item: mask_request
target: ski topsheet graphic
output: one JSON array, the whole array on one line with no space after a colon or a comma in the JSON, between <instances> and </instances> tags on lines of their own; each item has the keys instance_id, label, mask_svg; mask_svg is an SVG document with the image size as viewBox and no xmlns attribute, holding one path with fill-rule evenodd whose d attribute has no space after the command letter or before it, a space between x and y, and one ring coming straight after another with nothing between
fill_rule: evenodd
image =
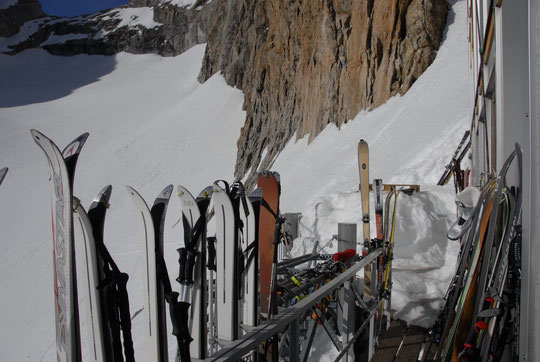
<instances>
[{"instance_id":1,"label":"ski topsheet graphic","mask_svg":"<svg viewBox=\"0 0 540 362\"><path fill-rule=\"evenodd\" d=\"M88 136L87 132L73 141L61 152L54 142L41 133L35 130L31 130L32 137L44 152L48 162L50 175L49 182L51 190L51 206L53 238L54 286L56 325L56 348L58 360L71 362L81 360L77 289L73 232L72 197L75 168L79 154Z\"/></svg>"}]
</instances>

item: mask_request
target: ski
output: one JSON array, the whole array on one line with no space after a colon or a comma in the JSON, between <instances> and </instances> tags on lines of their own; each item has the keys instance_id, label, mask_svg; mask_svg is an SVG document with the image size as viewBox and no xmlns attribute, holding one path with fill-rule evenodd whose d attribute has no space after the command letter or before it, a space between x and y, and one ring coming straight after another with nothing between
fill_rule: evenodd
<instances>
[{"instance_id":1,"label":"ski","mask_svg":"<svg viewBox=\"0 0 540 362\"><path fill-rule=\"evenodd\" d=\"M141 237L144 262L142 263L143 281L144 309L145 326L144 337L147 350L147 356L149 361L154 361L161 362L165 361L159 344L158 329L158 299L157 288L156 251L156 243L154 231L154 227L151 213L145 201L135 189L127 186L128 193L129 193L141 219L142 231L143 239Z\"/></svg>"},{"instance_id":2,"label":"ski","mask_svg":"<svg viewBox=\"0 0 540 362\"><path fill-rule=\"evenodd\" d=\"M172 334L176 337L178 347L176 361L186 362L191 360L189 345L193 339L190 337L188 322L189 316L188 312L190 303L182 300L178 300L179 294L173 291L163 254L164 236L164 226L166 211L173 189L173 185L168 185L158 196L150 210L143 198L132 188L128 186L128 190L141 216L143 231L143 245L145 249L147 263L144 270L145 288L149 293L146 299L149 306L147 335L146 335L151 361L168 362L168 350L165 302L169 305L169 313L173 327ZM193 274L192 266L185 274L186 278L191 278ZM150 262L154 261L153 268Z\"/></svg>"},{"instance_id":3,"label":"ski","mask_svg":"<svg viewBox=\"0 0 540 362\"><path fill-rule=\"evenodd\" d=\"M360 181L360 187L362 207L363 237L363 244L362 255L367 255L372 248L370 232L369 188L369 150L368 143L361 138L358 145L358 161ZM373 280L372 269L372 262L364 268L364 301L370 301L374 296L374 294L377 290L377 277ZM374 352L375 324L375 315L369 320L369 332L368 357L370 360Z\"/></svg>"},{"instance_id":4,"label":"ski","mask_svg":"<svg viewBox=\"0 0 540 362\"><path fill-rule=\"evenodd\" d=\"M85 307L87 318L87 334L88 338L90 355L85 357L85 360L99 362L107 361L106 354L102 320L102 302L98 293L99 279L99 269L97 266L97 254L92 225L87 213L77 198L73 196L73 209L76 214L81 237L76 239L76 249L84 251L84 259L79 259L83 265L81 279L84 281L81 286L85 302Z\"/></svg>"},{"instance_id":5,"label":"ski","mask_svg":"<svg viewBox=\"0 0 540 362\"><path fill-rule=\"evenodd\" d=\"M206 214L212 192L211 186L203 190L196 199L193 196L185 187L179 186L177 190L182 204L182 218L184 229L184 252L181 247L178 251L180 256L180 261L185 263L180 265L181 271L183 267L184 275L180 272L177 280L181 285L180 299L191 304L189 323L189 329L194 340L190 345L190 354L192 358L201 359L206 358L207 342L207 333L206 329L207 323L207 295L206 290L207 284L206 267L205 263L206 259ZM185 270L189 270L192 266L188 262L188 256L191 263L195 261L194 268L193 278L186 277ZM182 255L185 251L185 260L183 260Z\"/></svg>"},{"instance_id":6,"label":"ski","mask_svg":"<svg viewBox=\"0 0 540 362\"><path fill-rule=\"evenodd\" d=\"M1 185L8 171L8 169L9 168L5 167L1 169L0 170L0 185Z\"/></svg>"},{"instance_id":7,"label":"ski","mask_svg":"<svg viewBox=\"0 0 540 362\"><path fill-rule=\"evenodd\" d=\"M499 194L505 196L502 211L506 211L506 216L501 219L506 221L502 230L498 234L502 235L500 241L491 257L487 252L480 280L481 284L484 276L490 271L489 279L478 290L484 293L477 306L473 319L476 323L470 328L469 335L464 346L463 355L468 355L475 352L475 348L480 344L482 361L486 361L489 355L498 352L491 346L495 333L495 325L500 322L498 317L511 303L503 302L503 298L508 299L511 294L508 290L504 293L505 289L511 289L506 283L511 283L512 273L509 267L512 258L511 253L516 244L520 243L520 228L519 223L522 205L522 152L520 146L516 143L516 148L505 162L498 176ZM519 183L516 198L503 185L510 165L515 158L517 158ZM488 240L498 233L492 228L488 234Z\"/></svg>"},{"instance_id":8,"label":"ski","mask_svg":"<svg viewBox=\"0 0 540 362\"><path fill-rule=\"evenodd\" d=\"M377 284L379 287L379 289L382 284L383 278L383 264L387 246L383 241L384 237L383 232L383 191L383 185L381 179L374 179L375 193L375 208L376 230L376 244L383 247L383 253L379 256L378 260L377 271Z\"/></svg>"},{"instance_id":9,"label":"ski","mask_svg":"<svg viewBox=\"0 0 540 362\"><path fill-rule=\"evenodd\" d=\"M262 191L259 214L259 230L258 234L259 250L259 289L260 293L259 306L259 314L263 320L270 320L277 312L277 304L276 285L278 245L281 225L283 221L280 216L279 207L279 199L281 191L280 179L279 174L275 172L263 171L258 176L258 186ZM267 360L277 361L279 357L278 353L279 345L277 334L271 341L267 341L264 350L264 354Z\"/></svg>"},{"instance_id":10,"label":"ski","mask_svg":"<svg viewBox=\"0 0 540 362\"><path fill-rule=\"evenodd\" d=\"M92 235L95 246L95 257L89 270L94 269L99 282L98 288L98 299L100 304L101 324L106 362L119 361L134 362L134 353L131 329L131 318L127 288L128 275L120 271L106 247L104 241L104 225L106 213L108 208L112 190L110 185L102 189L94 199L88 210L88 217L91 224Z\"/></svg>"},{"instance_id":11,"label":"ski","mask_svg":"<svg viewBox=\"0 0 540 362\"><path fill-rule=\"evenodd\" d=\"M74 140L61 152L54 142L38 131L32 128L31 133L34 140L43 151L48 161L50 176L49 181L51 192L51 210L52 216L53 240L54 287L56 326L56 349L57 359L70 362L75 361L81 361L80 335L75 257L73 230L72 198L75 169L79 154L88 136L88 132L83 134Z\"/></svg>"},{"instance_id":12,"label":"ski","mask_svg":"<svg viewBox=\"0 0 540 362\"><path fill-rule=\"evenodd\" d=\"M478 237L475 237L475 245L473 245L473 251L471 259L467 269L467 274L464 279L465 283L463 287L463 291L458 298L454 317L449 329L449 333L443 349L442 348L441 360L445 361L452 357L452 354L457 354L454 347L457 341L462 337L455 334L465 323L470 322L470 317L467 318L471 308L471 298L474 298L477 288L477 276L478 272L477 268L480 257L483 251L483 246L494 201L492 192L487 201L486 206L480 221Z\"/></svg>"},{"instance_id":13,"label":"ski","mask_svg":"<svg viewBox=\"0 0 540 362\"><path fill-rule=\"evenodd\" d=\"M369 195L369 151L368 144L362 138L358 145L358 160L360 180L360 186L362 209L363 235L363 250L362 252L365 256L369 251L371 247L370 226ZM364 268L364 299L369 300L372 296L372 278L371 263Z\"/></svg>"},{"instance_id":14,"label":"ski","mask_svg":"<svg viewBox=\"0 0 540 362\"><path fill-rule=\"evenodd\" d=\"M454 153L454 154L449 162L446 166L445 170L442 175L437 184L437 185L441 186L446 184L450 178L456 167L461 161L464 157L471 145L471 142L469 138L470 134L470 130L467 130ZM466 145L467 138L469 140Z\"/></svg>"},{"instance_id":15,"label":"ski","mask_svg":"<svg viewBox=\"0 0 540 362\"><path fill-rule=\"evenodd\" d=\"M475 239L479 232L480 226L480 222L488 201L495 185L494 181L484 185L479 199L471 217L472 221L471 226L466 235L462 243L457 267L454 279L453 279L447 292L445 305L438 318L435 324L434 331L437 339L441 341L440 345L443 346L446 344L450 327L456 314L456 304L463 290L463 281L466 276L466 273L471 257ZM440 355L442 348L439 348L436 355Z\"/></svg>"},{"instance_id":16,"label":"ski","mask_svg":"<svg viewBox=\"0 0 540 362\"><path fill-rule=\"evenodd\" d=\"M163 252L164 244L164 231L165 217L168 204L173 191L173 186L169 185L159 194L150 210L153 228L155 244L156 265L157 279L157 317L158 333L160 352L160 357L162 361L168 361L167 325L165 303L165 294L172 292L172 287L170 283L168 273L165 265Z\"/></svg>"},{"instance_id":17,"label":"ski","mask_svg":"<svg viewBox=\"0 0 540 362\"><path fill-rule=\"evenodd\" d=\"M260 313L264 318L268 319L273 312L270 308L271 295L272 273L275 250L274 252L275 227L279 213L279 200L280 190L279 175L269 172L261 172L258 177L258 186L262 191L261 207L259 213L259 230L258 234L259 244L259 267Z\"/></svg>"},{"instance_id":18,"label":"ski","mask_svg":"<svg viewBox=\"0 0 540 362\"><path fill-rule=\"evenodd\" d=\"M225 183L225 190L217 182L213 184L213 193L212 198L214 206L216 229L216 286L217 334L218 338L223 340L232 341L238 338L238 282L236 270L237 266L238 239L237 230L235 219L235 213L232 202L228 194L229 186Z\"/></svg>"},{"instance_id":19,"label":"ski","mask_svg":"<svg viewBox=\"0 0 540 362\"><path fill-rule=\"evenodd\" d=\"M383 277L379 287L381 291L380 294L384 300L382 301L379 314L381 317L379 324L380 325L379 330L385 330L389 327L391 319L391 295L390 291L391 287L391 268L393 256L394 238L395 224L396 220L397 200L400 190L392 190L387 196L385 203L383 235L383 241L385 249L383 267ZM390 213L390 207L392 199L394 200L392 213Z\"/></svg>"},{"instance_id":20,"label":"ski","mask_svg":"<svg viewBox=\"0 0 540 362\"><path fill-rule=\"evenodd\" d=\"M240 210L240 216L243 226L243 230L241 244L242 260L242 312L243 310L242 321L244 326L253 327L257 325L258 315L257 316L258 287L257 279L258 269L258 234L257 216L255 213L255 208L252 203L253 198L257 198L256 194L251 194L247 203L240 203L242 210Z\"/></svg>"}]
</instances>

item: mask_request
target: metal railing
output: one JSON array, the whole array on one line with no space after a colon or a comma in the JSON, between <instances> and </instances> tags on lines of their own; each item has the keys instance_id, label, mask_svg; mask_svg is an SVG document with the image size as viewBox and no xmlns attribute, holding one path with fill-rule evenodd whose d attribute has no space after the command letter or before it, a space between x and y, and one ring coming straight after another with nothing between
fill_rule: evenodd
<instances>
[{"instance_id":1,"label":"metal railing","mask_svg":"<svg viewBox=\"0 0 540 362\"><path fill-rule=\"evenodd\" d=\"M360 296L353 281L357 273L370 263L375 263L382 252L382 248L373 250L348 269L294 305L285 309L268 322L254 328L237 340L230 342L222 349L204 360L207 361L236 361L249 354L264 342L270 339L275 335L288 329L289 347L289 361L294 362L307 359L312 340L302 344L304 350L300 351L300 330L299 326L302 319L309 310L315 308L320 301L343 285L346 297L345 305L352 303L356 300L369 314L368 321L373 316L379 305L373 304L367 305ZM356 339L361 333L361 329L351 330L351 322L354 318L354 308L348 308L344 306L342 320L343 329L341 345L340 358L347 354ZM364 328L369 324L364 322L360 328Z\"/></svg>"}]
</instances>

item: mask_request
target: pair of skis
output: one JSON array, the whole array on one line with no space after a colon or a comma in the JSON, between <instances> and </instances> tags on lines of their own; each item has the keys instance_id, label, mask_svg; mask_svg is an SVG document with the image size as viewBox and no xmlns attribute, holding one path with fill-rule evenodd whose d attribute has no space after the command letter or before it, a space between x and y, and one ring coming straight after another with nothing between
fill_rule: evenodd
<instances>
[{"instance_id":1,"label":"pair of skis","mask_svg":"<svg viewBox=\"0 0 540 362\"><path fill-rule=\"evenodd\" d=\"M518 223L521 207L521 183L518 192L518 202L514 201L514 197L504 186L506 175L514 159L518 159L518 165L521 181L521 149L517 144L515 149L506 160L497 177L484 186L480 199L473 213L473 224L463 240L461 253L456 274L447 294L447 301L440 317L445 323L439 323L441 344L436 358L445 361L451 359L466 358L473 356L484 361L493 353L491 341L494 336L494 326L497 321L498 310L505 287L505 273L509 273L508 263L511 245L519 245L517 238L519 227Z\"/></svg>"},{"instance_id":2,"label":"pair of skis","mask_svg":"<svg viewBox=\"0 0 540 362\"><path fill-rule=\"evenodd\" d=\"M82 268L83 274L83 290L86 294L86 308L90 353L84 360L91 361L124 361L134 361L131 335L131 323L126 286L128 275L120 272L103 243L103 230L105 215L111 192L110 185L102 190L87 212L73 195L73 188L76 164L81 150L88 137L88 133L84 133L73 141L61 152L54 142L38 131L31 130L33 139L43 151L48 162L50 174L49 182L51 190L51 205L53 240L54 288L56 321L56 352L58 361L82 361L78 300L78 288L77 279L73 213L76 213L82 236L77 246L83 253L86 268ZM120 333L123 333L124 349L122 352Z\"/></svg>"},{"instance_id":3,"label":"pair of skis","mask_svg":"<svg viewBox=\"0 0 540 362\"><path fill-rule=\"evenodd\" d=\"M143 287L145 291L145 338L149 360L164 362L169 360L168 355L166 308L167 303L173 328L172 333L176 338L178 348L175 361L190 361L191 357L190 344L193 340L190 331L190 324L196 338L193 349L193 354L198 357L203 354L206 337L201 331L206 327L203 310L205 303L203 298L204 270L201 266L200 256L204 246L201 240L204 240L206 223L205 219L208 197L202 196L196 200L184 187L180 186L178 190L183 203L184 247L179 249L179 276L177 280L181 285L181 293L173 291L164 257L164 229L166 212L174 187L170 184L159 195L150 209L141 195L134 189L128 186L128 191L140 217L142 236L141 240L145 258L143 265Z\"/></svg>"},{"instance_id":4,"label":"pair of skis","mask_svg":"<svg viewBox=\"0 0 540 362\"><path fill-rule=\"evenodd\" d=\"M442 175L437 184L437 185L442 186L447 184L452 174L456 175L455 176L455 186L456 192L462 191L465 186L464 183L461 167L461 162L464 158L471 146L470 132L471 131L467 130L464 135L447 166L446 164L445 170Z\"/></svg>"}]
</instances>

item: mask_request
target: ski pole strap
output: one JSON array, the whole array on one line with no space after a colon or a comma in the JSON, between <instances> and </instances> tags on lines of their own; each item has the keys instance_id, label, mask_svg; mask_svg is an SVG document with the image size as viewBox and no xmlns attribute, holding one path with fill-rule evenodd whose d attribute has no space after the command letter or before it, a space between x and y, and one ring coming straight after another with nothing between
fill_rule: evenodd
<instances>
[{"instance_id":1,"label":"ski pole strap","mask_svg":"<svg viewBox=\"0 0 540 362\"><path fill-rule=\"evenodd\" d=\"M119 281L117 285L117 296L120 319L120 323L124 344L124 354L127 362L135 362L133 343L131 329L131 320L129 304L129 300L127 290L127 282L129 278L128 273L121 273L119 276Z\"/></svg>"},{"instance_id":2,"label":"ski pole strap","mask_svg":"<svg viewBox=\"0 0 540 362\"><path fill-rule=\"evenodd\" d=\"M207 240L208 254L207 267L209 270L216 271L216 261L215 263L216 257L216 248L215 244L216 242L216 238L214 237L208 237Z\"/></svg>"},{"instance_id":3,"label":"ski pole strap","mask_svg":"<svg viewBox=\"0 0 540 362\"><path fill-rule=\"evenodd\" d=\"M232 197L237 197L239 198L241 203L242 203L246 218L248 217L250 213L249 212L246 195L245 193L245 189L242 183L238 181L232 185L232 188L231 193L233 193Z\"/></svg>"},{"instance_id":4,"label":"ski pole strap","mask_svg":"<svg viewBox=\"0 0 540 362\"><path fill-rule=\"evenodd\" d=\"M263 197L261 200L261 206L263 206L267 211L271 213L275 220L276 218L276 221L279 217L277 213L273 211L269 204L268 203Z\"/></svg>"},{"instance_id":5,"label":"ski pole strap","mask_svg":"<svg viewBox=\"0 0 540 362\"><path fill-rule=\"evenodd\" d=\"M182 215L184 230L184 244L187 250L194 249L202 234L206 223L206 219L205 215L201 215L197 220L192 229L186 217Z\"/></svg>"},{"instance_id":6,"label":"ski pole strap","mask_svg":"<svg viewBox=\"0 0 540 362\"><path fill-rule=\"evenodd\" d=\"M257 248L256 247L257 245L255 241L251 243L242 254L244 257L244 261L245 259L245 255L252 249L253 249L251 253L250 252L246 262L244 267L244 271L247 270L254 258L257 252Z\"/></svg>"},{"instance_id":7,"label":"ski pole strap","mask_svg":"<svg viewBox=\"0 0 540 362\"><path fill-rule=\"evenodd\" d=\"M216 180L215 183L216 184L222 183L227 194L228 195L230 195L231 191L230 186L228 182L224 180Z\"/></svg>"},{"instance_id":8,"label":"ski pole strap","mask_svg":"<svg viewBox=\"0 0 540 362\"><path fill-rule=\"evenodd\" d=\"M179 265L179 275L177 279L176 278L177 282L181 283L185 280L186 272L187 254L187 249L185 248L186 247L177 249L179 256L179 261L178 259Z\"/></svg>"}]
</instances>

